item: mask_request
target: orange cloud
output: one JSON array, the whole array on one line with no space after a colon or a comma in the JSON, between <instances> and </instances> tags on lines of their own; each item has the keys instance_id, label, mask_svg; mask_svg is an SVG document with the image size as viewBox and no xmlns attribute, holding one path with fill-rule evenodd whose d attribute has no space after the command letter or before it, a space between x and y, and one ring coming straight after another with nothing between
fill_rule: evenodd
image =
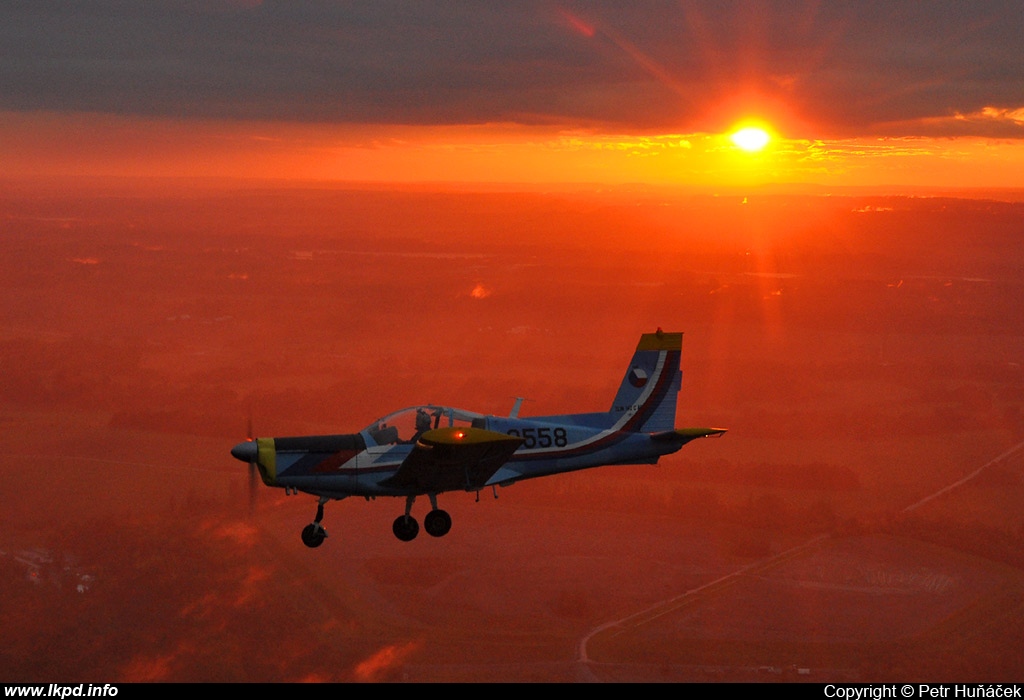
<instances>
[{"instance_id":1,"label":"orange cloud","mask_svg":"<svg viewBox=\"0 0 1024 700\"><path fill-rule=\"evenodd\" d=\"M387 672L400 666L408 657L423 645L418 641L412 641L404 644L388 645L376 652L372 656L358 664L353 671L354 678L360 682L371 682L381 680Z\"/></svg>"},{"instance_id":2,"label":"orange cloud","mask_svg":"<svg viewBox=\"0 0 1024 700\"><path fill-rule=\"evenodd\" d=\"M988 106L979 111L980 113L976 113L975 117L979 114L981 118L992 119L999 121L1008 121L1020 125L1024 125L1024 107L1019 107L1015 109L1001 108Z\"/></svg>"},{"instance_id":3,"label":"orange cloud","mask_svg":"<svg viewBox=\"0 0 1024 700\"><path fill-rule=\"evenodd\" d=\"M248 548L254 545L257 539L258 531L255 525L251 523L240 521L234 521L221 524L214 529L212 535L220 539L226 539Z\"/></svg>"},{"instance_id":4,"label":"orange cloud","mask_svg":"<svg viewBox=\"0 0 1024 700\"><path fill-rule=\"evenodd\" d=\"M142 656L132 659L122 670L120 677L123 682L130 683L159 682L166 681L170 678L171 665L174 660L174 655L165 655L163 656Z\"/></svg>"}]
</instances>

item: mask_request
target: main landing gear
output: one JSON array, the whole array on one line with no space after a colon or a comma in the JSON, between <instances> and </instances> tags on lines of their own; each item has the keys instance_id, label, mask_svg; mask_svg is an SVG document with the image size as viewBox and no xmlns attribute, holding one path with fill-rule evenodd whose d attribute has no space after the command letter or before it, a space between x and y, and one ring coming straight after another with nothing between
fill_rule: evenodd
<instances>
[{"instance_id":1,"label":"main landing gear","mask_svg":"<svg viewBox=\"0 0 1024 700\"><path fill-rule=\"evenodd\" d=\"M437 507L436 494L428 494L433 509L424 517L424 528L428 534L434 537L442 537L450 531L452 522L450 515ZM415 496L407 496L405 514L396 518L393 524L393 532L398 539L406 542L414 539L419 534L419 525L411 513L412 506L415 500Z\"/></svg>"}]
</instances>

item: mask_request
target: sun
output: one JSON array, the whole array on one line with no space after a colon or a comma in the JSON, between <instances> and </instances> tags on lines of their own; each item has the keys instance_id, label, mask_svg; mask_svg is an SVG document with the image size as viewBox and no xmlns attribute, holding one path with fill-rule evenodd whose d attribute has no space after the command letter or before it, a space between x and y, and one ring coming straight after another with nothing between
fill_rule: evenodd
<instances>
[{"instance_id":1,"label":"sun","mask_svg":"<svg viewBox=\"0 0 1024 700\"><path fill-rule=\"evenodd\" d=\"M756 152L762 150L769 142L771 138L767 131L761 128L752 126L739 129L731 134L730 138L737 147L748 152Z\"/></svg>"}]
</instances>

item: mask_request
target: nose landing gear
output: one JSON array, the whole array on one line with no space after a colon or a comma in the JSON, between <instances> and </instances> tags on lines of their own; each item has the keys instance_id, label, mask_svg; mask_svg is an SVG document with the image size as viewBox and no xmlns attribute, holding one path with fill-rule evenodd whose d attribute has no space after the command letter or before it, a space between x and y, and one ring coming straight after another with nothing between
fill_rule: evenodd
<instances>
[{"instance_id":1,"label":"nose landing gear","mask_svg":"<svg viewBox=\"0 0 1024 700\"><path fill-rule=\"evenodd\" d=\"M302 530L301 537L302 541L307 547L314 548L319 547L327 536L327 531L320 525L324 515L324 505L328 499L324 497L320 497L318 504L317 513L313 523L311 523Z\"/></svg>"}]
</instances>

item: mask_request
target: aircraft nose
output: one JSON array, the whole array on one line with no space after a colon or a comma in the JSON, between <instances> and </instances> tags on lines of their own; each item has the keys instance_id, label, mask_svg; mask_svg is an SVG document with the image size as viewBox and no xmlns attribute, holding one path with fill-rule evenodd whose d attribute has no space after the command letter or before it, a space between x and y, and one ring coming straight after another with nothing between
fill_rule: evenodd
<instances>
[{"instance_id":1,"label":"aircraft nose","mask_svg":"<svg viewBox=\"0 0 1024 700\"><path fill-rule=\"evenodd\" d=\"M235 445L231 450L231 455L241 461L249 463L256 461L258 452L258 447L256 441L252 440L248 440Z\"/></svg>"}]
</instances>

